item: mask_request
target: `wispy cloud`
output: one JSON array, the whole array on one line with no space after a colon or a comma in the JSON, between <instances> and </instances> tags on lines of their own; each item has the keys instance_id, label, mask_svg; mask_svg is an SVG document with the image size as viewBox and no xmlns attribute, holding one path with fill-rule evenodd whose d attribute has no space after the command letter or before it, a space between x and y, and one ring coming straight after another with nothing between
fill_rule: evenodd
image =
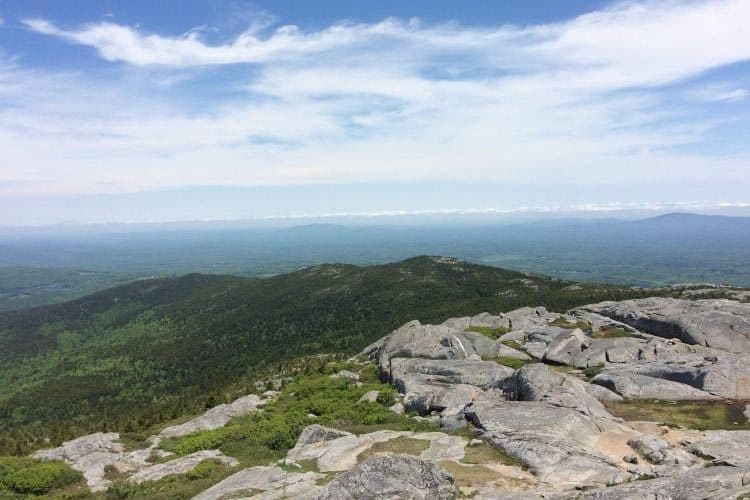
<instances>
[{"instance_id":1,"label":"wispy cloud","mask_svg":"<svg viewBox=\"0 0 750 500\"><path fill-rule=\"evenodd\" d=\"M117 78L78 72L63 74L14 66L0 67L0 148L10 167L0 172L0 181L23 182L24 189L0 190L0 194L21 197L29 194L128 191L191 185L244 185L390 181L404 182L465 180L522 183L596 184L693 182L709 185L719 171L723 180L747 182L748 155L696 152L707 140L716 118L688 105L673 106L663 88L687 84L715 69L750 60L750 2L740 0L623 3L567 21L544 25L484 27L424 23L417 20L388 19L375 23L340 23L310 33L293 26L272 28L264 18L224 43L209 43L200 28L174 38L107 21L66 28L45 19L24 19L28 30L94 49L100 58L117 64ZM179 99L162 90L174 84L196 94L194 100ZM218 77L208 85L200 84L206 73ZM747 94L735 93L716 100L740 99ZM727 81L731 90L745 87Z\"/></svg>"}]
</instances>

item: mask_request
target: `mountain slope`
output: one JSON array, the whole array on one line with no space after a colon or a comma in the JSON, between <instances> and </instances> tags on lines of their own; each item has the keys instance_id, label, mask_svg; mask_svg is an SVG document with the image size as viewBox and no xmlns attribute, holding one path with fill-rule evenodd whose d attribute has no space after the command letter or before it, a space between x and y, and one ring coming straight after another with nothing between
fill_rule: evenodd
<instances>
[{"instance_id":1,"label":"mountain slope","mask_svg":"<svg viewBox=\"0 0 750 500\"><path fill-rule=\"evenodd\" d=\"M90 431L107 429L136 430L190 413L246 392L261 373L305 355L320 353L353 353L411 318L437 323L448 317L484 311L503 311L526 305L544 305L556 311L602 300L644 296L646 292L615 286L574 285L570 282L441 258L419 257L396 263L369 267L328 264L266 279L193 274L177 278L147 280L109 289L71 302L0 314L0 453L27 451L48 437L53 442Z\"/></svg>"}]
</instances>

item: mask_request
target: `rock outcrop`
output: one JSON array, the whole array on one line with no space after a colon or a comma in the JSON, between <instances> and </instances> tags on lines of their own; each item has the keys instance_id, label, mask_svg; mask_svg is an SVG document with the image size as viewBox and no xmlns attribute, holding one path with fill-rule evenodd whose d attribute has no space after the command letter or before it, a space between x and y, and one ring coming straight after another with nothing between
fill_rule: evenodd
<instances>
[{"instance_id":1,"label":"rock outcrop","mask_svg":"<svg viewBox=\"0 0 750 500\"><path fill-rule=\"evenodd\" d=\"M397 499L406 498L424 500L441 500L454 499L458 492L453 485L453 478L444 468L408 455L395 455L373 457L349 471L338 476L326 486L317 498L321 500L370 499Z\"/></svg>"},{"instance_id":2,"label":"rock outcrop","mask_svg":"<svg viewBox=\"0 0 750 500\"><path fill-rule=\"evenodd\" d=\"M732 408L742 410L741 400L750 400L750 305L726 300L691 300L653 298L588 305L563 313L528 307L495 315L488 313L449 319L437 326L411 321L365 349L362 354L377 365L382 380L393 385L400 393L389 409L397 413L416 412L415 419L440 423L440 433L386 430L357 434L315 424L304 428L295 445L280 462L237 471L194 498L201 500L239 497L325 499L372 498L483 498L580 500L750 498L750 430L685 430L635 418L627 421L613 415L633 415L621 409L637 400L689 405L724 404L726 399L738 400ZM158 446L161 439L221 427L234 417L260 411L275 392L261 397L250 395L212 409L188 422L163 429L143 450L125 451L116 433L96 433L35 454L38 458L64 460L83 473L92 490L104 490L109 484L106 474L111 467L132 483L158 480L169 475L188 473L204 460L216 460L233 467L239 462L217 450L205 450L152 465L153 458L169 458ZM362 387L366 377L344 369L332 376ZM378 391L362 392L359 405L378 405Z\"/></svg>"},{"instance_id":3,"label":"rock outcrop","mask_svg":"<svg viewBox=\"0 0 750 500\"><path fill-rule=\"evenodd\" d=\"M208 410L202 415L181 424L168 427L164 429L159 433L158 438L164 438L182 436L201 430L209 430L223 427L230 420L235 417L245 415L256 411L267 403L268 400L252 394L237 399L231 403L219 405Z\"/></svg>"},{"instance_id":4,"label":"rock outcrop","mask_svg":"<svg viewBox=\"0 0 750 500\"><path fill-rule=\"evenodd\" d=\"M654 297L645 299L629 300L618 302L604 302L587 306L581 309L620 321L646 333L665 338L676 338L685 343L701 345L729 352L744 353L750 352L750 304L724 299L689 300Z\"/></svg>"}]
</instances>

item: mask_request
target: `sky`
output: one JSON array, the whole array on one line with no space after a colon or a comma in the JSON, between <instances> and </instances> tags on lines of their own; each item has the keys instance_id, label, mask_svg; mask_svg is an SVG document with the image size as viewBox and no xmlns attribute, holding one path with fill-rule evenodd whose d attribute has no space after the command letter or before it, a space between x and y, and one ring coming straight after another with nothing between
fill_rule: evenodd
<instances>
[{"instance_id":1,"label":"sky","mask_svg":"<svg viewBox=\"0 0 750 500\"><path fill-rule=\"evenodd\" d=\"M0 225L163 221L446 212L582 211L595 212L634 209L713 211L750 208L750 2L745 0L629 2L361 1L86 1L0 1Z\"/></svg>"}]
</instances>

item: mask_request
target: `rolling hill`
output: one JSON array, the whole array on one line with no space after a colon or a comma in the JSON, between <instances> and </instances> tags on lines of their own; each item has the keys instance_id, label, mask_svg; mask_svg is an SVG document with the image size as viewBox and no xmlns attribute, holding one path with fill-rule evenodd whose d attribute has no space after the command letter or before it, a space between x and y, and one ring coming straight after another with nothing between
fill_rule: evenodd
<instances>
[{"instance_id":1,"label":"rolling hill","mask_svg":"<svg viewBox=\"0 0 750 500\"><path fill-rule=\"evenodd\" d=\"M135 431L188 414L248 392L257 379L303 356L321 353L353 353L410 319L437 323L447 318L486 311L502 311L528 305L544 305L556 311L596 301L654 295L642 290L611 285L588 285L436 257L418 257L395 263L368 267L336 264L323 264L267 279L193 274L181 277L146 280L108 289L73 301L0 314L0 453L23 453L43 443L53 443L88 432L113 428Z\"/></svg>"}]
</instances>

